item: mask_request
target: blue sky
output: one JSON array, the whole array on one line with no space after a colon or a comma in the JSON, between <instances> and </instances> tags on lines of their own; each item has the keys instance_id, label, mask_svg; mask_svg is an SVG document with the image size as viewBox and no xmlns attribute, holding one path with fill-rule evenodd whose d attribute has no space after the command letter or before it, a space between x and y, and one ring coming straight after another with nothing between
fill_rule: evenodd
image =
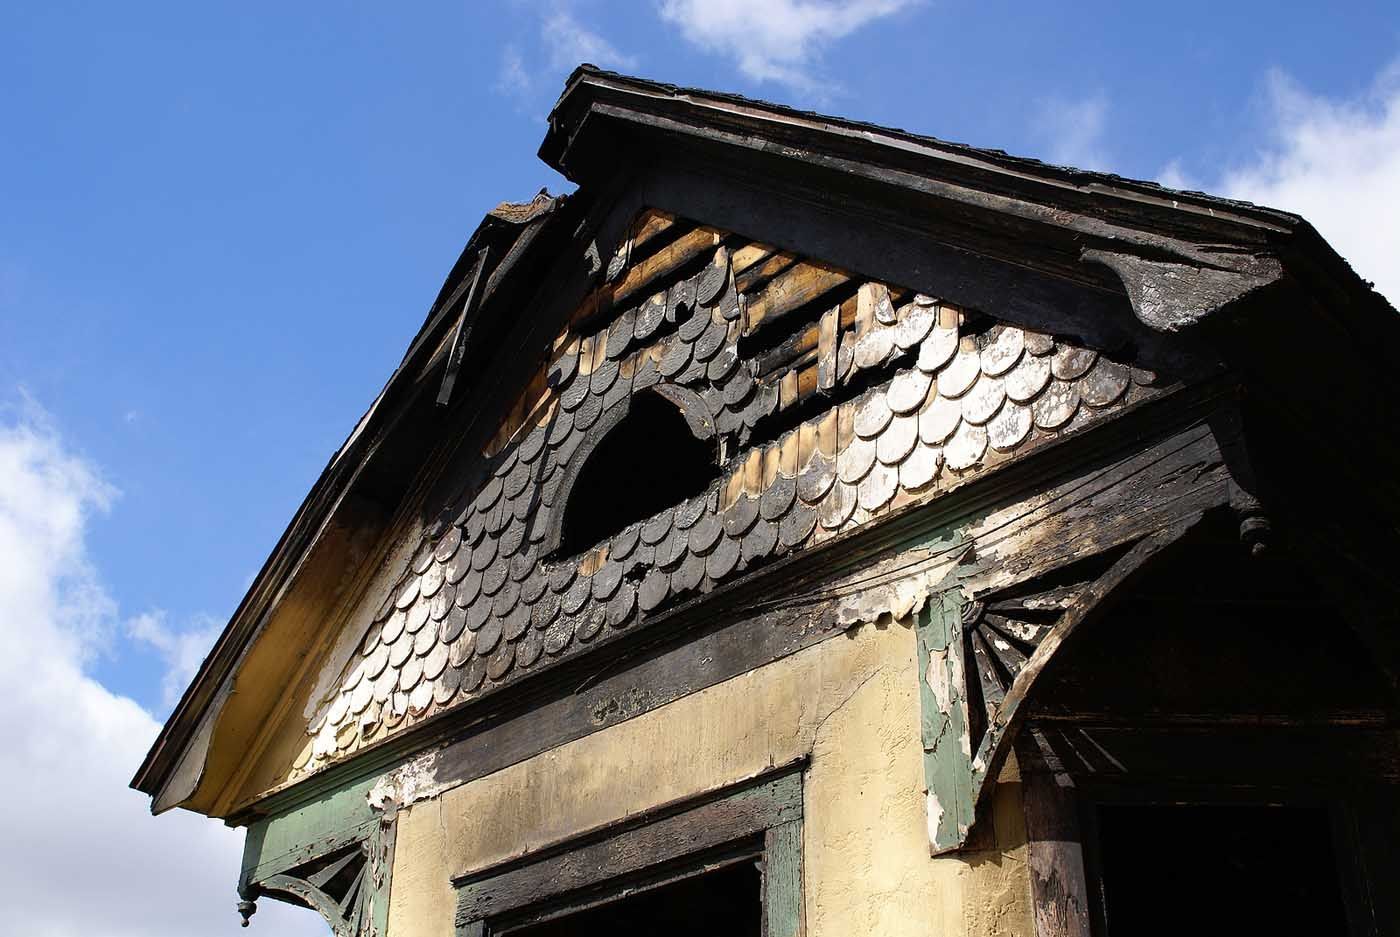
<instances>
[{"instance_id":1,"label":"blue sky","mask_svg":"<svg viewBox=\"0 0 1400 937\"><path fill-rule=\"evenodd\" d=\"M118 711L124 737L89 754L107 766L83 786L36 788L35 797L91 796L129 811L134 796L120 792L155 728L321 469L392 370L472 228L496 202L569 187L533 157L564 76L582 59L670 82L729 90L1011 152L1236 195L1302 211L1381 289L1400 296L1394 261L1400 247L1400 8L1392 3L969 4L891 0L665 0L635 3L541 0L400 4L10 3L0 10L0 545L0 626L53 658L55 688L90 695L93 713L31 731L70 734L77 751ZM115 926L112 908L51 910L13 884L4 899L56 933L215 933L231 924L232 868L188 887L189 905ZM141 818L120 831L194 849L197 834L147 833L185 822ZM197 839L226 865L237 847ZM0 681L30 679L12 664Z\"/></svg>"}]
</instances>

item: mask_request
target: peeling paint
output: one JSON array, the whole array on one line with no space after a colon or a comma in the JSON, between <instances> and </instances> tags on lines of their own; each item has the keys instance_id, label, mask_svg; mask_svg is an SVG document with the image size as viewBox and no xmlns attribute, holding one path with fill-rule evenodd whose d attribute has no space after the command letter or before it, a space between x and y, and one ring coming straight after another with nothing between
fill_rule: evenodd
<instances>
[{"instance_id":1,"label":"peeling paint","mask_svg":"<svg viewBox=\"0 0 1400 937\"><path fill-rule=\"evenodd\" d=\"M947 648L932 650L929 655L929 662L925 678L928 685L934 696L939 711L946 714L949 710L950 700L947 660L948 652Z\"/></svg>"},{"instance_id":2,"label":"peeling paint","mask_svg":"<svg viewBox=\"0 0 1400 937\"><path fill-rule=\"evenodd\" d=\"M366 796L372 810L384 813L391 813L420 801L434 798L442 792L443 787L437 780L437 768L438 752L430 751L387 773L377 780Z\"/></svg>"},{"instance_id":3,"label":"peeling paint","mask_svg":"<svg viewBox=\"0 0 1400 937\"><path fill-rule=\"evenodd\" d=\"M936 793L932 791L927 791L927 827L929 843L937 842L939 828L941 824L944 811Z\"/></svg>"}]
</instances>

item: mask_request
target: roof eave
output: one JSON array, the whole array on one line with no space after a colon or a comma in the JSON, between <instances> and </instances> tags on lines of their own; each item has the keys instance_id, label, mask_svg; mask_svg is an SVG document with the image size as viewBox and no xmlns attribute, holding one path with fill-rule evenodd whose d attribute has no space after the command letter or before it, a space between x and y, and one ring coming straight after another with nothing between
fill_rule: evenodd
<instances>
[{"instance_id":1,"label":"roof eave","mask_svg":"<svg viewBox=\"0 0 1400 937\"><path fill-rule=\"evenodd\" d=\"M575 70L550 115L549 129L539 151L540 158L573 181L580 182L581 161L574 145L590 115L621 106L638 114L678 117L694 126L719 130L740 128L755 135L749 145L758 150L800 136L803 152L793 151L795 159L816 152L853 154L869 164L923 168L931 175L982 181L992 188L1027 191L1054 202L1056 195L1129 203L1144 211L1156 211L1180 217L1198 215L1212 223L1278 233L1291 231L1302 219L1291 213L1201 193L1173 190L1157 183L1062 166L877 125L822 115L768 102L638 79L584 65Z\"/></svg>"},{"instance_id":2,"label":"roof eave","mask_svg":"<svg viewBox=\"0 0 1400 937\"><path fill-rule=\"evenodd\" d=\"M767 102L638 79L582 65L570 77L551 114L539 157L580 185L613 167L620 144L694 159L695 147L676 148L679 135L749 165L782 160L825 171L832 186L854 186L857 178L979 211L1020 216L1028 231L1048 233L1079 253L1081 261L1100 264L1120 252L1143 273L1160 261L1191 266L1235 280L1226 292L1239 297L1291 275L1308 283L1308 288L1343 295L1358 308L1394 311L1303 218L1292 213L1201 193L1172 190L1156 183L1064 167L866 123L830 117ZM1239 304L1205 296L1212 313ZM1131 295L1134 286L1120 265L1114 272ZM1158 323L1172 331L1183 323Z\"/></svg>"},{"instance_id":3,"label":"roof eave","mask_svg":"<svg viewBox=\"0 0 1400 937\"><path fill-rule=\"evenodd\" d=\"M166 784L208 709L301 564L313 552L326 526L372 455L376 442L393 422L414 391L444 357L444 341L455 324L462 285L470 270L469 259L489 243L498 249L492 259L489 288L478 307L482 309L490 293L511 270L510 247L545 223L567 197L549 197L544 191L525 209L508 213L506 203L486 215L469 238L400 363L318 477L151 746L129 785L154 798Z\"/></svg>"}]
</instances>

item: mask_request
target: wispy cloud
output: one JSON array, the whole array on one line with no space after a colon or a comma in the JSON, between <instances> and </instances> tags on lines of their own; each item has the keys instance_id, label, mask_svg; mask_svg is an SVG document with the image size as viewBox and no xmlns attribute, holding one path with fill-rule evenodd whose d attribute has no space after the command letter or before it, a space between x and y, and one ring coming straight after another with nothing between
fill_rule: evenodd
<instances>
[{"instance_id":1,"label":"wispy cloud","mask_svg":"<svg viewBox=\"0 0 1400 937\"><path fill-rule=\"evenodd\" d=\"M1180 159L1172 160L1158 172L1156 181L1167 187L1180 190L1200 190L1202 184L1190 174Z\"/></svg>"},{"instance_id":2,"label":"wispy cloud","mask_svg":"<svg viewBox=\"0 0 1400 937\"><path fill-rule=\"evenodd\" d=\"M69 446L34 402L23 398L17 405L0 409L0 646L0 749L6 753L7 795L14 806L0 818L0 838L26 847L0 864L0 904L5 908L6 932L64 937L99 933L118 937L239 934L234 905L241 835L217 822L181 812L153 820L144 797L125 785L160 726L153 717L132 699L110 690L86 672L89 661L122 636L117 606L86 549L89 526L116 503L117 493L98 469ZM269 934L328 934L328 928L311 912L269 907L258 922ZM166 631L171 657L185 673L195 652ZM74 889L75 857L101 874L83 876L82 887Z\"/></svg>"},{"instance_id":3,"label":"wispy cloud","mask_svg":"<svg viewBox=\"0 0 1400 937\"><path fill-rule=\"evenodd\" d=\"M558 91L565 76L579 64L588 63L611 69L635 69L639 63L635 57L623 52L601 34L585 25L579 18L573 4L562 0L550 0L540 3L521 3L518 8L533 21L532 34L526 43L510 43L503 48L496 86L498 90L518 99L532 99L542 93L554 93Z\"/></svg>"},{"instance_id":4,"label":"wispy cloud","mask_svg":"<svg viewBox=\"0 0 1400 937\"><path fill-rule=\"evenodd\" d=\"M524 57L519 47L513 44L507 44L502 51L502 57L496 85L497 90L510 96L520 98L528 97L534 89L535 76L526 65Z\"/></svg>"},{"instance_id":5,"label":"wispy cloud","mask_svg":"<svg viewBox=\"0 0 1400 937\"><path fill-rule=\"evenodd\" d=\"M1381 73L1367 93L1353 100L1335 100L1309 93L1283 72L1270 73L1267 94L1273 120L1272 139L1249 162L1226 173L1220 187L1226 195L1301 213L1349 260L1360 275L1374 280L1378 289L1394 302L1400 302L1400 213L1395 210L1400 204L1400 61Z\"/></svg>"},{"instance_id":6,"label":"wispy cloud","mask_svg":"<svg viewBox=\"0 0 1400 937\"><path fill-rule=\"evenodd\" d=\"M787 85L803 92L820 92L824 84L813 73L825 48L869 24L913 5L916 0L699 0L662 0L659 7L661 18L676 27L687 41L707 51L733 60L742 74L757 82L771 82Z\"/></svg>"},{"instance_id":7,"label":"wispy cloud","mask_svg":"<svg viewBox=\"0 0 1400 937\"><path fill-rule=\"evenodd\" d=\"M166 671L162 680L162 700L167 709L172 708L195 675L222 629L222 623L209 615L200 615L185 628L176 630L168 625L166 613L162 610L144 612L127 622L127 633L131 638L155 649L165 663Z\"/></svg>"},{"instance_id":8,"label":"wispy cloud","mask_svg":"<svg viewBox=\"0 0 1400 937\"><path fill-rule=\"evenodd\" d=\"M1265 101L1269 118L1266 137L1249 158L1217 175L1194 176L1176 159L1158 175L1162 183L1177 188L1200 189L1301 214L1350 262L1358 274L1371 280L1393 303L1400 302L1400 215L1393 208L1400 204L1400 65L1399 61L1381 72L1367 91L1351 99L1335 99L1310 93L1283 71L1272 71L1265 80Z\"/></svg>"},{"instance_id":9,"label":"wispy cloud","mask_svg":"<svg viewBox=\"0 0 1400 937\"><path fill-rule=\"evenodd\" d=\"M1109 101L1105 93L1098 92L1082 98L1051 98L1042 102L1032 128L1045 146L1044 157L1048 162L1076 168L1101 171L1107 169L1110 161L1105 138Z\"/></svg>"},{"instance_id":10,"label":"wispy cloud","mask_svg":"<svg viewBox=\"0 0 1400 937\"><path fill-rule=\"evenodd\" d=\"M584 62L608 68L634 68L637 61L634 57L623 53L605 38L582 24L569 6L563 3L554 3L541 20L540 33L551 64L555 69L571 69Z\"/></svg>"}]
</instances>

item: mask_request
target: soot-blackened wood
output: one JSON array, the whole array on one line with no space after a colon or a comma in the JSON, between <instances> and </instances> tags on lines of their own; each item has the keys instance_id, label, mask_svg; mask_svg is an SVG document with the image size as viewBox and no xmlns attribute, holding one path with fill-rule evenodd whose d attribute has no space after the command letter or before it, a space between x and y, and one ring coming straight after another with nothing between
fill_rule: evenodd
<instances>
[{"instance_id":1,"label":"soot-blackened wood","mask_svg":"<svg viewBox=\"0 0 1400 937\"><path fill-rule=\"evenodd\" d=\"M649 649L635 656L612 660L600 675L595 664L574 670L574 680L557 685L554 696L537 699L500 721L470 732L444 749L437 760L437 782L447 785L475 779L606 727L631 718L795 652L834 634L831 623L810 609L790 609L730 621L687 636L683 642Z\"/></svg>"},{"instance_id":2,"label":"soot-blackened wood","mask_svg":"<svg viewBox=\"0 0 1400 937\"><path fill-rule=\"evenodd\" d=\"M442 407L449 403L472 332L475 314L475 304L481 277L488 255L488 248L482 248L478 254L449 352L441 385L437 398L437 404Z\"/></svg>"},{"instance_id":3,"label":"soot-blackened wood","mask_svg":"<svg viewBox=\"0 0 1400 937\"><path fill-rule=\"evenodd\" d=\"M1199 519L1197 515L1148 535L1099 577L1086 584L1085 588L1067 607L1055 625L1043 639L1011 685L991 718L972 765L974 802L980 804L1008 751L1008 745L1024 715L1022 708L1046 667L1063 645L1076 637L1086 622L1102 617L1111 602L1120 596L1125 585L1141 574L1147 563L1165 549L1178 542Z\"/></svg>"},{"instance_id":4,"label":"soot-blackened wood","mask_svg":"<svg viewBox=\"0 0 1400 937\"><path fill-rule=\"evenodd\" d=\"M676 222L674 216L652 209L647 209L639 219L635 227L635 231L631 239L632 250L635 251L644 247L655 238L671 229Z\"/></svg>"},{"instance_id":5,"label":"soot-blackened wood","mask_svg":"<svg viewBox=\"0 0 1400 937\"><path fill-rule=\"evenodd\" d=\"M587 297L573 317L574 322L586 322L596 313L601 312L639 296L651 285L675 272L719 244L721 236L717 230L703 226L683 235L659 251L632 266L618 283L601 286Z\"/></svg>"},{"instance_id":6,"label":"soot-blackened wood","mask_svg":"<svg viewBox=\"0 0 1400 937\"><path fill-rule=\"evenodd\" d=\"M775 252L744 266L736 262L734 269L736 280L736 287L740 293L753 292L798 262L795 254L788 252Z\"/></svg>"},{"instance_id":7,"label":"soot-blackened wood","mask_svg":"<svg viewBox=\"0 0 1400 937\"><path fill-rule=\"evenodd\" d=\"M1183 779L1200 784L1222 784L1263 789L1302 784L1341 786L1354 784L1358 778L1389 785L1400 783L1400 742L1393 731L1362 728L1315 727L1087 726L1073 729L1042 722L1044 738L1074 777L1113 782L1130 778Z\"/></svg>"},{"instance_id":8,"label":"soot-blackened wood","mask_svg":"<svg viewBox=\"0 0 1400 937\"><path fill-rule=\"evenodd\" d=\"M948 239L909 231L910 206L885 210L876 202L814 198L810 192L778 191L717 172L671 167L656 170L647 181L647 198L686 216L704 218L712 224L813 256L862 276L900 284L966 307L995 310L999 318L1037 331L1077 336L1088 346L1110 350L1133 347L1146 367L1180 372L1183 348L1191 343L1178 338L1171 344L1136 319L1126 296L1118 289L1105 289L1050 276L1028 267L949 246ZM1066 261L1084 269L1077 254ZM916 217L933 218L936 211Z\"/></svg>"},{"instance_id":9,"label":"soot-blackened wood","mask_svg":"<svg viewBox=\"0 0 1400 937\"><path fill-rule=\"evenodd\" d=\"M1032 906L1036 937L1090 937L1090 904L1076 789L1068 776L1052 769L1041 753L1031 731L1019 738L1016 746L1022 789L1022 802L1028 842L1028 866L1031 878Z\"/></svg>"}]
</instances>

